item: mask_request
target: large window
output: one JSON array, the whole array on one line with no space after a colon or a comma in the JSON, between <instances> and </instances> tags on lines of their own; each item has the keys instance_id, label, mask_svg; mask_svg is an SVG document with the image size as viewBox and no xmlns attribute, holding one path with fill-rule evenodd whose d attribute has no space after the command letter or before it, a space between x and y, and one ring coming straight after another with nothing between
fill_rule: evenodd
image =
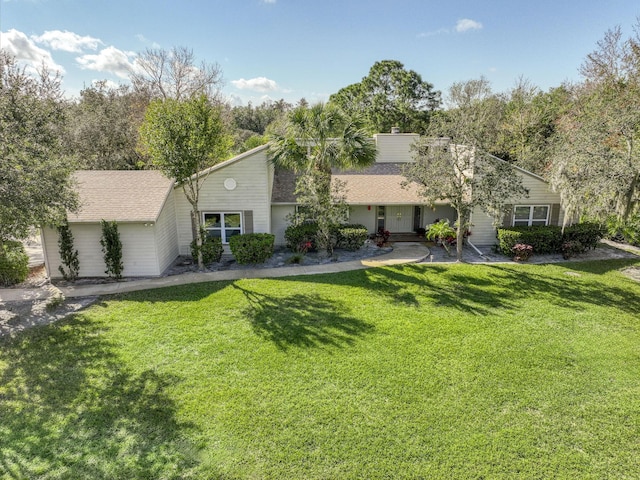
<instances>
[{"instance_id":1,"label":"large window","mask_svg":"<svg viewBox=\"0 0 640 480\"><path fill-rule=\"evenodd\" d=\"M523 226L548 225L549 217L549 211L550 209L548 205L532 205L530 206L515 206L514 210L513 225L516 226Z\"/></svg>"},{"instance_id":2,"label":"large window","mask_svg":"<svg viewBox=\"0 0 640 480\"><path fill-rule=\"evenodd\" d=\"M228 243L231 236L242 234L242 216L240 212L218 212L214 213L203 213L203 225L208 235L214 237L221 238L223 243Z\"/></svg>"}]
</instances>

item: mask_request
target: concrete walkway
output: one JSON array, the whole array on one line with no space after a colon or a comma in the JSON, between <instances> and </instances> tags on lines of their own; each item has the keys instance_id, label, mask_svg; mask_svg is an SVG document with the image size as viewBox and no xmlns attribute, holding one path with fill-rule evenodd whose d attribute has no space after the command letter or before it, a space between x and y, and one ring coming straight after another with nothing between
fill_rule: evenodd
<instances>
[{"instance_id":1,"label":"concrete walkway","mask_svg":"<svg viewBox=\"0 0 640 480\"><path fill-rule=\"evenodd\" d=\"M215 272L206 272L188 273L171 276L119 282L100 284L76 285L56 287L49 285L45 288L21 289L0 289L0 303L5 302L29 300L43 300L59 292L68 298L105 295L181 285L224 280L235 280L249 278L274 278L299 275L307 275L325 273L332 273L376 267L421 262L431 253L423 243L399 243L394 245L394 250L390 253L366 259L346 262L339 262L320 265L303 265L275 268L230 270Z\"/></svg>"}]
</instances>

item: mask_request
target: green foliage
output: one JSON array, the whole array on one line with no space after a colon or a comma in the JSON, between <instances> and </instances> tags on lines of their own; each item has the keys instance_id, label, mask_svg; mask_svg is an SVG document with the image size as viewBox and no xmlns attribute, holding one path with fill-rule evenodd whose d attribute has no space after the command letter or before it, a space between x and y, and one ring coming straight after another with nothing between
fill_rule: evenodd
<instances>
[{"instance_id":1,"label":"green foliage","mask_svg":"<svg viewBox=\"0 0 640 480\"><path fill-rule=\"evenodd\" d=\"M444 219L438 222L431 224L426 234L426 239L440 242L447 252L450 253L450 248L452 241L456 239L457 235L455 231L450 225L448 220Z\"/></svg>"},{"instance_id":2,"label":"green foliage","mask_svg":"<svg viewBox=\"0 0 640 480\"><path fill-rule=\"evenodd\" d=\"M334 228L345 221L348 213L343 182L332 181L331 174L332 168L344 169L365 167L376 161L376 147L372 140L361 127L360 121L347 116L338 108L331 105L317 104L309 108L298 107L288 115L286 121L272 131L269 157L276 166L292 170L298 174L296 185L297 202L302 207L300 211L289 218L290 223L315 222L318 226L316 237L316 246L321 253L327 256L331 255L335 242Z\"/></svg>"},{"instance_id":3,"label":"green foliage","mask_svg":"<svg viewBox=\"0 0 640 480\"><path fill-rule=\"evenodd\" d=\"M200 248L202 256L203 262L206 265L213 263L219 262L222 256L224 251L221 238L207 235L206 230L201 229L202 246ZM197 261L198 257L198 247L196 239L193 239L190 245L192 258Z\"/></svg>"},{"instance_id":4,"label":"green foliage","mask_svg":"<svg viewBox=\"0 0 640 480\"><path fill-rule=\"evenodd\" d=\"M606 225L606 234L608 238L617 241L622 241L633 245L640 246L640 214L636 213L625 220L621 219L617 216L611 215L607 218Z\"/></svg>"},{"instance_id":5,"label":"green foliage","mask_svg":"<svg viewBox=\"0 0 640 480\"><path fill-rule=\"evenodd\" d=\"M116 221L109 221L101 220L102 236L100 242L104 256L104 260L106 268L105 272L108 276L118 280L122 278L122 274L124 267L122 260L122 245Z\"/></svg>"},{"instance_id":6,"label":"green foliage","mask_svg":"<svg viewBox=\"0 0 640 480\"><path fill-rule=\"evenodd\" d=\"M70 281L77 279L79 272L79 265L78 250L74 248L74 242L72 233L67 222L57 227L58 233L58 244L60 257L62 265L59 266L58 269L65 280Z\"/></svg>"},{"instance_id":7,"label":"green foliage","mask_svg":"<svg viewBox=\"0 0 640 480\"><path fill-rule=\"evenodd\" d=\"M604 234L604 228L598 223L587 222L566 227L563 234L561 226L522 226L497 229L498 243L498 249L505 255L510 255L517 243L531 245L535 254L550 254L563 252L563 244L567 242L578 242L572 245L572 249L578 244L581 249L578 253L582 253L588 249L594 249Z\"/></svg>"},{"instance_id":8,"label":"green foliage","mask_svg":"<svg viewBox=\"0 0 640 480\"><path fill-rule=\"evenodd\" d=\"M550 178L554 188L562 194L564 210L571 216L586 216L603 221L614 212L622 221L633 214L640 202L640 77L640 19L635 24L636 34L628 39L623 38L621 29L617 27L607 32L595 51L588 55L581 68L585 81L572 87L571 101L564 114L557 122L557 132L554 138L552 165Z\"/></svg>"},{"instance_id":9,"label":"green foliage","mask_svg":"<svg viewBox=\"0 0 640 480\"><path fill-rule=\"evenodd\" d=\"M264 233L253 233L249 234L234 235L229 240L229 245L233 255L239 264L250 264L263 263L273 255L274 249L275 235Z\"/></svg>"},{"instance_id":10,"label":"green foliage","mask_svg":"<svg viewBox=\"0 0 640 480\"><path fill-rule=\"evenodd\" d=\"M584 252L586 249L580 241L576 240L570 240L572 241L567 241L562 244L562 254L563 258L567 260L576 255Z\"/></svg>"},{"instance_id":11,"label":"green foliage","mask_svg":"<svg viewBox=\"0 0 640 480\"><path fill-rule=\"evenodd\" d=\"M338 106L351 115L362 115L365 119L365 125L370 134L379 133L389 133L392 127L399 127L402 132L424 133L427 127L431 113L440 106L440 92L433 90L433 85L423 80L419 74L412 70L406 70L401 62L393 60L383 60L375 63L371 68L368 75L358 83L347 86L331 96L329 101Z\"/></svg>"},{"instance_id":12,"label":"green foliage","mask_svg":"<svg viewBox=\"0 0 640 480\"><path fill-rule=\"evenodd\" d=\"M202 183L206 177L198 173L226 158L232 143L231 137L226 133L220 107L213 105L205 95L189 97L185 100L167 99L154 101L150 104L140 131L142 149L150 158L154 166L160 170L169 178L174 178L181 185L186 198L191 205L192 217L195 223L197 235L196 241L201 244L200 229L201 218L198 210L199 194ZM202 258L198 256L199 269L205 268Z\"/></svg>"},{"instance_id":13,"label":"green foliage","mask_svg":"<svg viewBox=\"0 0 640 480\"><path fill-rule=\"evenodd\" d=\"M56 225L64 220L68 209L72 210L77 207L77 196L73 187L72 171L75 163L63 154L63 132L66 126L66 109L60 86L60 78L43 69L38 77L29 76L16 62L15 58L0 49L0 242L12 239L26 239L33 226Z\"/></svg>"},{"instance_id":14,"label":"green foliage","mask_svg":"<svg viewBox=\"0 0 640 480\"><path fill-rule=\"evenodd\" d=\"M285 230L284 236L286 241L286 246L294 252L298 252L316 250L316 237L318 229L317 223L313 222L303 222L297 223L291 223Z\"/></svg>"},{"instance_id":15,"label":"green foliage","mask_svg":"<svg viewBox=\"0 0 640 480\"><path fill-rule=\"evenodd\" d=\"M356 251L362 247L367 239L368 235L368 230L364 225L358 224L347 224L345 225L341 225L336 228L336 234L337 240L336 247L339 248L350 251Z\"/></svg>"},{"instance_id":16,"label":"green foliage","mask_svg":"<svg viewBox=\"0 0 640 480\"><path fill-rule=\"evenodd\" d=\"M581 253L589 249L595 249L601 239L605 236L606 228L601 223L595 222L583 222L566 227L563 234L563 242L578 242L582 245L583 249Z\"/></svg>"},{"instance_id":17,"label":"green foliage","mask_svg":"<svg viewBox=\"0 0 640 480\"><path fill-rule=\"evenodd\" d=\"M497 229L498 245L498 249L505 255L509 256L513 253L513 249L516 244L525 244L533 247L533 251L537 254L543 254L560 253L562 244L562 231L561 227L555 226L516 226L518 227L503 228Z\"/></svg>"},{"instance_id":18,"label":"green foliage","mask_svg":"<svg viewBox=\"0 0 640 480\"><path fill-rule=\"evenodd\" d=\"M78 159L80 169L103 170L121 170L142 168L146 163L146 159L137 151L138 131L144 117L144 113L149 100L142 95L132 92L128 86L109 87L104 80L82 89L79 101L70 105L68 135L65 147L67 152Z\"/></svg>"},{"instance_id":19,"label":"green foliage","mask_svg":"<svg viewBox=\"0 0 640 480\"><path fill-rule=\"evenodd\" d=\"M15 241L5 241L0 244L0 285L9 286L23 282L27 278L29 271L28 263L29 259L21 242Z\"/></svg>"}]
</instances>

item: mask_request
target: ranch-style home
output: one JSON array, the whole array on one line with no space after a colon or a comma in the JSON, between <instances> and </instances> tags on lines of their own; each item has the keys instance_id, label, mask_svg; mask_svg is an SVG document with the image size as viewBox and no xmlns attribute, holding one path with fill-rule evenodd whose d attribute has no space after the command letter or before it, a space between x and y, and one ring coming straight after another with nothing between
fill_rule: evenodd
<instances>
[{"instance_id":1,"label":"ranch-style home","mask_svg":"<svg viewBox=\"0 0 640 480\"><path fill-rule=\"evenodd\" d=\"M190 255L190 246L194 233L190 212L191 208L180 187L156 171L80 171L75 173L81 206L78 214L69 213L68 221L79 256L81 278L106 276L101 247L101 220L114 220L118 223L123 249L124 276L159 276L180 255ZM199 202L200 215L208 233L221 238L225 246L231 236L242 233L274 233L278 245L285 244L284 233L288 224L286 217L296 209L295 178L291 172L274 168L267 158L267 148L265 144L200 172L203 179ZM378 150L376 163L365 170L334 172L333 177L346 183L346 199L350 207L349 223L364 224L372 234L382 227L393 233L411 233L441 218L456 219L455 212L446 202L432 207L425 205L416 187L403 188L402 165L412 161L410 147L420 137L416 134L389 133L373 135ZM516 168L530 194L527 198L512 198L506 208L505 225L560 225L563 219L559 195L553 192L542 178L525 170ZM492 245L496 240L492 218L476 209L471 215L472 241L475 245ZM61 276L59 271L58 232L51 228L42 228L42 235L47 272L53 279Z\"/></svg>"}]
</instances>

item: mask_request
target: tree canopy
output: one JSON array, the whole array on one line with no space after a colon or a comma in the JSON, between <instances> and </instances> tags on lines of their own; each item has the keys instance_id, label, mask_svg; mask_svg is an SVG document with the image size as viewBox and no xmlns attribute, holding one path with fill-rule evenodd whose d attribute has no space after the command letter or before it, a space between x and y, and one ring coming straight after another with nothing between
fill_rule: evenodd
<instances>
[{"instance_id":1,"label":"tree canopy","mask_svg":"<svg viewBox=\"0 0 640 480\"><path fill-rule=\"evenodd\" d=\"M57 225L65 221L67 208L72 210L78 205L71 176L74 164L63 155L62 141L65 124L65 107L60 89L60 79L43 69L37 78L30 75L17 65L14 57L0 50L0 243L9 239L23 239L28 236L31 228L47 224Z\"/></svg>"},{"instance_id":2,"label":"tree canopy","mask_svg":"<svg viewBox=\"0 0 640 480\"><path fill-rule=\"evenodd\" d=\"M140 129L141 144L144 151L149 157L153 166L161 171L169 178L173 178L181 185L187 199L192 207L192 218L195 227L199 267L203 268L202 252L201 221L198 211L199 192L206 175L195 175L226 158L231 144L231 137L226 133L219 106L214 106L203 93L184 100L171 99L155 100L149 105L144 121Z\"/></svg>"},{"instance_id":3,"label":"tree canopy","mask_svg":"<svg viewBox=\"0 0 640 480\"><path fill-rule=\"evenodd\" d=\"M362 115L365 121L365 125L370 134L389 132L392 127L398 127L404 132L423 133L427 128L431 113L440 106L440 92L434 90L433 85L423 80L420 74L412 70L406 70L401 62L394 60L383 60L375 63L371 68L368 75L363 78L361 82L345 87L330 97L329 102L337 105L350 115Z\"/></svg>"},{"instance_id":4,"label":"tree canopy","mask_svg":"<svg viewBox=\"0 0 640 480\"><path fill-rule=\"evenodd\" d=\"M496 107L488 83L484 78L454 84L449 91L447 100L450 108L447 114L434 117L427 133L414 148L414 163L408 163L403 171L408 183L416 183L420 188L420 193L429 205L439 201L447 201L457 211L457 260L461 261L463 232L467 229L470 214L476 206L497 220L501 217L504 205L509 198L528 194L513 166L487 153L487 136L496 129L496 121L494 114Z\"/></svg>"},{"instance_id":5,"label":"tree canopy","mask_svg":"<svg viewBox=\"0 0 640 480\"><path fill-rule=\"evenodd\" d=\"M331 250L331 230L340 217L344 218L346 213L340 185L331 185L331 168L345 169L365 167L375 162L376 150L373 140L363 129L360 121L347 115L340 109L334 105L319 103L308 108L301 106L289 113L285 120L275 127L270 136L269 158L278 167L289 169L299 174L296 192L303 208L300 212L308 217L298 220L311 220L317 222L320 247L328 254Z\"/></svg>"},{"instance_id":6,"label":"tree canopy","mask_svg":"<svg viewBox=\"0 0 640 480\"><path fill-rule=\"evenodd\" d=\"M613 212L622 220L637 211L640 195L640 21L635 35L625 40L619 27L607 32L595 51L589 54L581 69L585 81L572 87L571 102L559 120L554 146L551 177L553 186L561 192L565 209L574 215L585 215L602 219Z\"/></svg>"}]
</instances>

